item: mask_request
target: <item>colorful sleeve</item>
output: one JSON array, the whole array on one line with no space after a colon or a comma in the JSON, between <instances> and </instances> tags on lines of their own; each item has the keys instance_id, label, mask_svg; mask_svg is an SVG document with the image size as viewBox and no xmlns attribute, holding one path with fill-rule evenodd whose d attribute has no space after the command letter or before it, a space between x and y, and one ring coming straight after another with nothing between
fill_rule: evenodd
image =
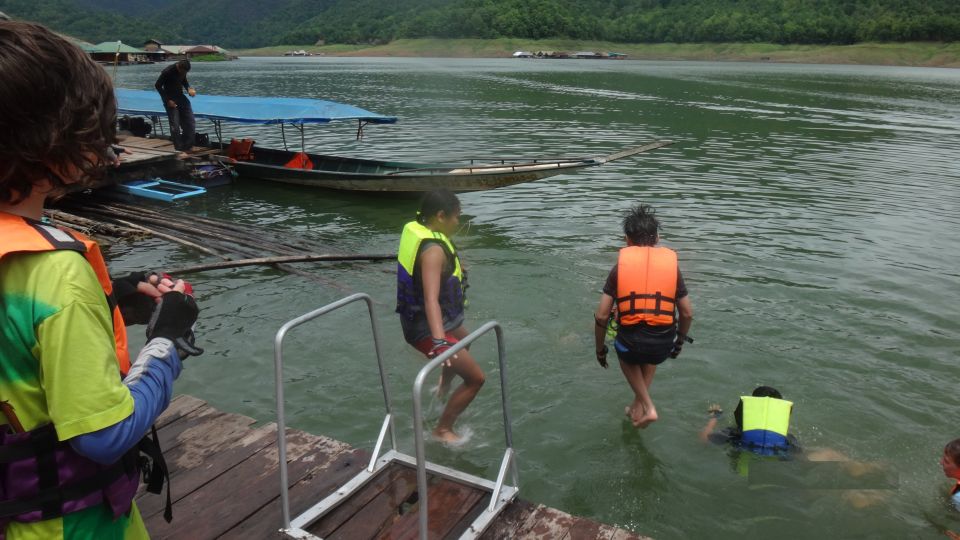
<instances>
[{"instance_id":1,"label":"colorful sleeve","mask_svg":"<svg viewBox=\"0 0 960 540\"><path fill-rule=\"evenodd\" d=\"M90 433L86 433L70 439L71 446L79 453L102 464L114 463L127 451L142 438L160 414L168 405L172 394L174 381L179 374L182 367L174 345L169 339L155 338L144 347L124 381L134 399L135 405L133 413L120 422L103 429Z\"/></svg>"},{"instance_id":2,"label":"colorful sleeve","mask_svg":"<svg viewBox=\"0 0 960 540\"><path fill-rule=\"evenodd\" d=\"M98 430L121 421L132 413L134 404L132 396L121 380L115 350L111 314L104 294L93 271L82 258L75 258L76 263L60 268L59 282L68 284L63 288L63 308L43 321L37 329L38 356L41 366L41 380L50 417L57 430L59 440L66 440L81 434Z\"/></svg>"}]
</instances>

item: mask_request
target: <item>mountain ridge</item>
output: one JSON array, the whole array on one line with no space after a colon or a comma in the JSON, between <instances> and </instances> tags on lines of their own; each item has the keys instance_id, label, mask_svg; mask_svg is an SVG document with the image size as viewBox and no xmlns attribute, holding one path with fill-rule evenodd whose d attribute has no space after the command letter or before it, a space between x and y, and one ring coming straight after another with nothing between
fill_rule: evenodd
<instances>
[{"instance_id":1,"label":"mountain ridge","mask_svg":"<svg viewBox=\"0 0 960 540\"><path fill-rule=\"evenodd\" d=\"M54 29L93 42L120 39L136 46L151 38L167 43L213 43L229 48L247 48L281 44L338 43L382 44L401 38L559 38L630 43L714 43L847 44L870 41L891 42L918 41L960 41L960 3L953 0L275 0L206 0L0 0L0 10L14 17L40 22Z\"/></svg>"}]
</instances>

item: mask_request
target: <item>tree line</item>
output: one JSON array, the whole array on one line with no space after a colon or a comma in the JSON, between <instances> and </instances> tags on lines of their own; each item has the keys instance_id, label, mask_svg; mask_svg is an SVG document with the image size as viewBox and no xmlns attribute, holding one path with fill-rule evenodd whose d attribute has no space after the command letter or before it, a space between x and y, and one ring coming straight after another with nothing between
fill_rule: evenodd
<instances>
[{"instance_id":1,"label":"tree line","mask_svg":"<svg viewBox=\"0 0 960 540\"><path fill-rule=\"evenodd\" d=\"M0 9L14 16L40 21L60 31L94 42L120 38L135 45L150 37L168 42L212 42L228 47L254 47L283 44L332 43L383 43L402 38L504 38L597 40L628 43L759 42L786 44L850 44L859 42L946 41L960 40L960 1L954 0L275 0L267 3L260 0L163 0L150 12L140 3L136 11L118 12L116 0L0 0Z\"/></svg>"},{"instance_id":2,"label":"tree line","mask_svg":"<svg viewBox=\"0 0 960 540\"><path fill-rule=\"evenodd\" d=\"M867 41L953 41L960 38L960 2L953 0L529 0L456 0L451 2L354 0L309 21L285 38L292 42L306 42L315 37L338 43L384 42L400 38L440 37L451 38L562 38L636 43L753 42L812 44L849 44Z\"/></svg>"}]
</instances>

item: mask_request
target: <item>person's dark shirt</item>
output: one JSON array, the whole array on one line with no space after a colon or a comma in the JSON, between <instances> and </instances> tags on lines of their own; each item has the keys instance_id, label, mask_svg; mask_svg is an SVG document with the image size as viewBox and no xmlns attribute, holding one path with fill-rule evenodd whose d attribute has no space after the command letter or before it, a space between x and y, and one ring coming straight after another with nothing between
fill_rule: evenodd
<instances>
[{"instance_id":1,"label":"person's dark shirt","mask_svg":"<svg viewBox=\"0 0 960 540\"><path fill-rule=\"evenodd\" d=\"M189 89L189 85L185 73L181 74L175 63L162 70L156 82L155 87L166 106L168 100L173 100L178 96L183 96L183 89Z\"/></svg>"}]
</instances>

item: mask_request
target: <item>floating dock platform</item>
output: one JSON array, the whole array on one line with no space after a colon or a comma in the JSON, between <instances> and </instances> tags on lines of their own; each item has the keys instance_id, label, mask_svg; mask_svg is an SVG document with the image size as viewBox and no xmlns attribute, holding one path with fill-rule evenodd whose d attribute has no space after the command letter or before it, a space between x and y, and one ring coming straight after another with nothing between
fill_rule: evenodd
<instances>
[{"instance_id":1,"label":"floating dock platform","mask_svg":"<svg viewBox=\"0 0 960 540\"><path fill-rule=\"evenodd\" d=\"M278 454L276 424L270 423L256 427L254 418L221 412L197 398L183 395L176 397L157 422L159 436L170 470L174 520L167 524L163 518L164 496L141 493L136 500L152 539L250 539L281 538L282 515L278 482ZM395 465L312 526L310 532L329 539L417 538L418 505L411 496L417 490L416 468ZM332 439L291 429L286 431L290 510L298 514L335 491L367 466L372 454ZM631 540L644 538L625 530L518 499L504 509L482 535L482 539ZM430 538L457 538L463 526L485 502L482 492L434 478L429 488Z\"/></svg>"}]
</instances>

